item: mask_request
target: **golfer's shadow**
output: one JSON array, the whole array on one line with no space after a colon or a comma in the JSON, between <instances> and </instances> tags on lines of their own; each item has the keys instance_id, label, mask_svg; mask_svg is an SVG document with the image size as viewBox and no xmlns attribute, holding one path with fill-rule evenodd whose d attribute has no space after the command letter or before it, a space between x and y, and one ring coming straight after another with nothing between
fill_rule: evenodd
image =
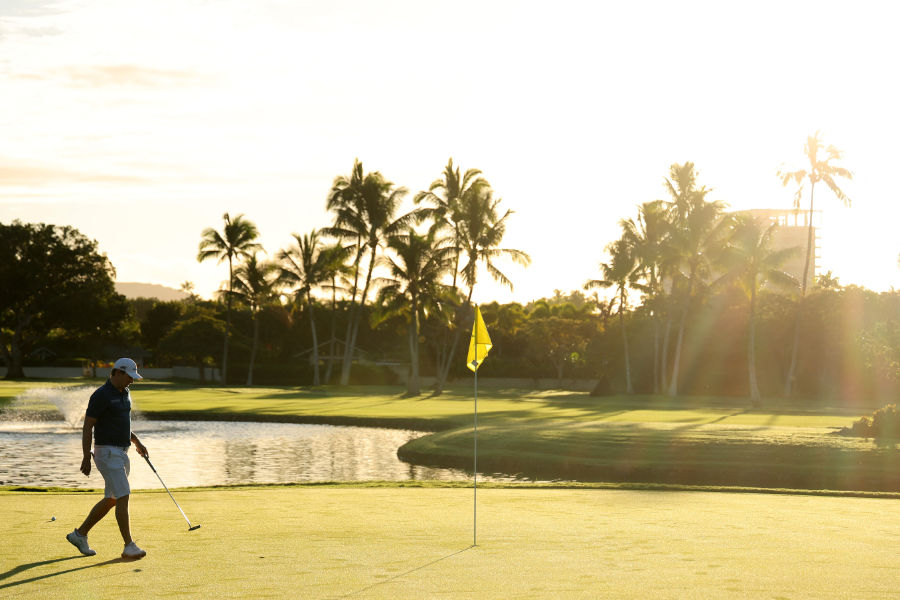
<instances>
[{"instance_id":1,"label":"golfer's shadow","mask_svg":"<svg viewBox=\"0 0 900 600\"><path fill-rule=\"evenodd\" d=\"M64 570L9 583L0 584L0 589L12 587L45 579L52 577L87 569L123 562L127 562L126 559L119 558L115 558L99 563L94 563L87 565ZM16 567L6 572L0 574L0 581L6 579L29 569L65 561L76 559L83 559L83 556L69 556L67 557L59 558L23 564Z\"/></svg>"},{"instance_id":2,"label":"golfer's shadow","mask_svg":"<svg viewBox=\"0 0 900 600\"><path fill-rule=\"evenodd\" d=\"M442 561L453 557L476 547L473 545L463 549L452 553L443 557L434 560L426 564L414 568L384 580L372 584L366 587L349 593L340 597L345 598L350 597L367 591L395 580L406 576L436 564Z\"/></svg>"}]
</instances>

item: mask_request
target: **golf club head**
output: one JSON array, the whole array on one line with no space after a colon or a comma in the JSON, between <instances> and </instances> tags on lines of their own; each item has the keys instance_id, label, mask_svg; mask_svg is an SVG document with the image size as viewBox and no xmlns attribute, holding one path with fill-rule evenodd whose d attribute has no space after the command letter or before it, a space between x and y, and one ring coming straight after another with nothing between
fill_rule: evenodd
<instances>
[{"instance_id":1,"label":"golf club head","mask_svg":"<svg viewBox=\"0 0 900 600\"><path fill-rule=\"evenodd\" d=\"M199 525L196 525L189 527L188 531L192 531L200 528L202 526L198 524Z\"/></svg>"}]
</instances>

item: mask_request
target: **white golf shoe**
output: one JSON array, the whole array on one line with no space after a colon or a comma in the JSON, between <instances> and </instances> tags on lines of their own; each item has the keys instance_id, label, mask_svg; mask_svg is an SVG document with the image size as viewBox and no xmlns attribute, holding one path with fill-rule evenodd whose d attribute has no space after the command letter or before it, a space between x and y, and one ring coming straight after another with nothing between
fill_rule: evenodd
<instances>
[{"instance_id":1,"label":"white golf shoe","mask_svg":"<svg viewBox=\"0 0 900 600\"><path fill-rule=\"evenodd\" d=\"M122 559L138 559L142 558L147 555L145 551L138 547L134 541L132 541L124 547L124 549L121 555Z\"/></svg>"},{"instance_id":2,"label":"white golf shoe","mask_svg":"<svg viewBox=\"0 0 900 600\"><path fill-rule=\"evenodd\" d=\"M78 549L83 555L92 556L97 553L89 547L87 536L79 533L76 528L73 532L67 534L66 539Z\"/></svg>"}]
</instances>

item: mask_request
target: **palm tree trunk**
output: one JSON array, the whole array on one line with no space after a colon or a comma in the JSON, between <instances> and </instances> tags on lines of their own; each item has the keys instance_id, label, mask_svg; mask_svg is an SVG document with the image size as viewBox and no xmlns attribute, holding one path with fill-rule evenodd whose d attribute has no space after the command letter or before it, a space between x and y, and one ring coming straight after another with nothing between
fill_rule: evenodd
<instances>
[{"instance_id":1,"label":"palm tree trunk","mask_svg":"<svg viewBox=\"0 0 900 600\"><path fill-rule=\"evenodd\" d=\"M453 339L448 350L443 356L443 362L439 365L435 390L433 394L436 396L442 393L448 379L452 361L455 356L464 327L464 306L459 306L456 312L457 318L455 319L458 325L453 335Z\"/></svg>"},{"instance_id":2,"label":"palm tree trunk","mask_svg":"<svg viewBox=\"0 0 900 600\"><path fill-rule=\"evenodd\" d=\"M629 350L627 332L624 315L625 311L625 297L624 288L621 289L620 296L620 308L619 313L624 345L625 368L626 380L626 393L630 395L634 393L631 378Z\"/></svg>"},{"instance_id":3,"label":"palm tree trunk","mask_svg":"<svg viewBox=\"0 0 900 600\"><path fill-rule=\"evenodd\" d=\"M221 376L223 385L227 385L228 356L229 352L229 343L231 324L231 298L233 290L233 265L231 255L228 256L229 266L229 290L226 299L226 324L225 328Z\"/></svg>"},{"instance_id":4,"label":"palm tree trunk","mask_svg":"<svg viewBox=\"0 0 900 600\"><path fill-rule=\"evenodd\" d=\"M810 202L808 214L808 231L807 248L801 284L801 296L797 308L797 312L795 322L795 332L793 345L791 355L791 360L784 388L784 396L788 398L793 394L793 385L796 375L796 370L798 359L800 340L800 321L803 302L806 295L810 264L812 257L814 236L813 229L814 191L816 181L812 181L810 192Z\"/></svg>"},{"instance_id":5,"label":"palm tree trunk","mask_svg":"<svg viewBox=\"0 0 900 600\"><path fill-rule=\"evenodd\" d=\"M247 380L246 385L251 387L253 384L253 369L258 348L259 326L258 313L253 313L253 338L249 363Z\"/></svg>"},{"instance_id":6,"label":"palm tree trunk","mask_svg":"<svg viewBox=\"0 0 900 600\"><path fill-rule=\"evenodd\" d=\"M659 378L660 374L659 363L659 357L660 353L659 344L659 319L654 310L653 319L654 336L653 345L653 395L659 394L660 388L660 382Z\"/></svg>"},{"instance_id":7,"label":"palm tree trunk","mask_svg":"<svg viewBox=\"0 0 900 600\"><path fill-rule=\"evenodd\" d=\"M683 307L676 344L672 376L669 387L668 396L677 396L680 365L680 360L682 351L684 331L692 294L695 274L695 265L691 263L691 267L688 280L688 284Z\"/></svg>"},{"instance_id":8,"label":"palm tree trunk","mask_svg":"<svg viewBox=\"0 0 900 600\"><path fill-rule=\"evenodd\" d=\"M670 338L672 319L670 314L666 319L665 332L663 338L660 368L660 375L661 391L667 389L668 385L667 381L668 361L668 353L670 342Z\"/></svg>"},{"instance_id":9,"label":"palm tree trunk","mask_svg":"<svg viewBox=\"0 0 900 600\"><path fill-rule=\"evenodd\" d=\"M345 340L345 346L341 368L340 385L344 386L348 385L353 353L353 334L354 322L356 321L359 310L359 305L354 302L351 305Z\"/></svg>"},{"instance_id":10,"label":"palm tree trunk","mask_svg":"<svg viewBox=\"0 0 900 600\"><path fill-rule=\"evenodd\" d=\"M318 345L317 332L315 324L313 300L311 296L311 290L307 288L307 298L310 315L310 322L312 338L313 382L314 386L320 386L319 369L319 364Z\"/></svg>"},{"instance_id":11,"label":"palm tree trunk","mask_svg":"<svg viewBox=\"0 0 900 600\"><path fill-rule=\"evenodd\" d=\"M417 301L414 299L412 303L412 313L408 330L410 354L410 373L407 387L408 389L407 393L411 396L418 396L420 392L419 360L418 345L418 314Z\"/></svg>"},{"instance_id":12,"label":"palm tree trunk","mask_svg":"<svg viewBox=\"0 0 900 600\"><path fill-rule=\"evenodd\" d=\"M688 309L687 304L685 304L681 316L676 343L675 352L673 363L672 375L668 391L668 396L677 396L681 353L682 349L683 337Z\"/></svg>"},{"instance_id":13,"label":"palm tree trunk","mask_svg":"<svg viewBox=\"0 0 900 600\"><path fill-rule=\"evenodd\" d=\"M754 282L751 291L750 312L748 326L748 360L749 378L750 398L752 406L756 407L760 405L760 395L757 378L755 354L755 326L756 282Z\"/></svg>"},{"instance_id":14,"label":"palm tree trunk","mask_svg":"<svg viewBox=\"0 0 900 600\"><path fill-rule=\"evenodd\" d=\"M332 297L331 320L329 347L329 355L326 368L325 379L326 384L331 381L334 359L334 343L336 332L336 278L332 278Z\"/></svg>"},{"instance_id":15,"label":"palm tree trunk","mask_svg":"<svg viewBox=\"0 0 900 600\"><path fill-rule=\"evenodd\" d=\"M357 244L357 256L354 263L354 279L348 317L347 328L345 338L345 345L341 369L340 385L345 385L349 382L350 366L352 361L353 349L352 345L353 331L353 324L356 318L357 312L357 305L356 300L358 289L358 283L360 266L363 250L360 246L360 240L358 237Z\"/></svg>"},{"instance_id":16,"label":"palm tree trunk","mask_svg":"<svg viewBox=\"0 0 900 600\"><path fill-rule=\"evenodd\" d=\"M376 259L377 245L373 244L370 262L367 270L367 274L365 283L356 312L351 324L352 333L345 351L345 361L342 367L341 385L348 385L352 361L352 357L356 342L364 305L366 300L371 281Z\"/></svg>"},{"instance_id":17,"label":"palm tree trunk","mask_svg":"<svg viewBox=\"0 0 900 600\"><path fill-rule=\"evenodd\" d=\"M436 388L433 395L436 396L441 394L449 376L449 371L456 354L456 350L459 344L463 331L468 320L468 309L471 305L471 299L473 295L474 285L470 289L465 304L457 308L456 317L457 326L449 352L445 356L445 360L443 366L439 370Z\"/></svg>"}]
</instances>

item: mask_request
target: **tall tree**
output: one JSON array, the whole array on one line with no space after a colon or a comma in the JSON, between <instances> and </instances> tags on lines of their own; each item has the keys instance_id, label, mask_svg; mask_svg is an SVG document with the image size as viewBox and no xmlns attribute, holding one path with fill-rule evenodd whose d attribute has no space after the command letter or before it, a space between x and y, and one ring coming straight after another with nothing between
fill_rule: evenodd
<instances>
[{"instance_id":1,"label":"tall tree","mask_svg":"<svg viewBox=\"0 0 900 600\"><path fill-rule=\"evenodd\" d=\"M219 320L208 315L200 314L189 319L180 321L160 340L159 347L160 352L173 358L183 358L193 361L198 367L199 379L202 383L206 381L205 374L206 366L210 362L218 347L224 331L224 324Z\"/></svg>"},{"instance_id":2,"label":"tall tree","mask_svg":"<svg viewBox=\"0 0 900 600\"><path fill-rule=\"evenodd\" d=\"M480 187L490 187L479 169L471 168L461 175L461 168L454 166L452 156L445 167L441 177L433 181L427 191L419 191L414 198L415 205L424 205L419 212L419 219L432 221L431 229L445 235L453 257L452 283L450 289L451 295L457 299L455 315L450 328L443 328L440 321L433 324L438 327L431 336L436 352L438 391L443 386L444 372L448 372L459 339L460 329L466 316L467 307L463 305L458 290L458 279L463 243L462 223L463 219L463 198L472 194Z\"/></svg>"},{"instance_id":3,"label":"tall tree","mask_svg":"<svg viewBox=\"0 0 900 600\"><path fill-rule=\"evenodd\" d=\"M0 225L0 347L7 366L7 379L24 378L23 360L34 341L53 330L64 330L71 336L78 336L94 345L101 339L111 340L119 336L132 318L126 301L114 288L114 268L105 255L99 252L97 242L89 239L72 227L16 222Z\"/></svg>"},{"instance_id":4,"label":"tall tree","mask_svg":"<svg viewBox=\"0 0 900 600\"><path fill-rule=\"evenodd\" d=\"M315 316L315 300L312 294L313 289L328 281L333 275L335 257L326 252L315 229L303 236L296 233L292 234L295 241L293 245L279 252L278 257L281 267L281 279L284 284L294 289L295 300L299 303L305 302L308 308L312 340L312 360L314 377L313 385L320 385L319 357L318 350L319 344Z\"/></svg>"},{"instance_id":5,"label":"tall tree","mask_svg":"<svg viewBox=\"0 0 900 600\"><path fill-rule=\"evenodd\" d=\"M529 352L536 363L540 365L549 361L555 369L558 386L563 387L564 370L567 363L580 363L591 338L597 332L595 324L589 320L555 315L539 318L529 318L524 328Z\"/></svg>"},{"instance_id":6,"label":"tall tree","mask_svg":"<svg viewBox=\"0 0 900 600\"><path fill-rule=\"evenodd\" d=\"M432 229L449 232L454 263L452 289L456 291L463 235L461 230L464 217L462 207L462 198L474 193L481 187L489 187L488 181L481 176L482 172L478 169L468 169L462 176L460 167L454 167L452 156L445 167L442 178L434 180L427 191L421 191L414 196L414 202L418 205L425 202L426 206L419 213L421 220L432 220Z\"/></svg>"},{"instance_id":7,"label":"tall tree","mask_svg":"<svg viewBox=\"0 0 900 600\"><path fill-rule=\"evenodd\" d=\"M786 187L791 181L798 185L794 198L794 208L799 210L805 183L809 183L810 190L807 217L807 225L808 231L806 253L800 287L800 301L798 305L795 333L791 356L791 360L784 389L785 397L791 397L798 357L800 342L800 317L809 279L809 270L813 259L814 239L814 227L813 222L815 185L822 181L846 207L851 205L851 200L836 183L835 178L840 177L851 180L853 176L851 172L845 168L831 163L842 159L842 152L832 145L825 148L818 131L814 135L808 136L804 151L809 163L808 169L787 170L782 169L777 173ZM826 155L823 160L822 156L823 149Z\"/></svg>"},{"instance_id":8,"label":"tall tree","mask_svg":"<svg viewBox=\"0 0 900 600\"><path fill-rule=\"evenodd\" d=\"M410 374L406 392L413 397L420 394L419 346L420 324L431 313L440 311L447 296L441 280L452 268L452 258L446 247L441 247L433 229L424 235L417 234L411 227L403 234L392 236L387 244L392 253L386 257L389 276L377 280L380 287L378 298L378 320L383 320L391 316L401 316L407 321L407 333L410 356Z\"/></svg>"},{"instance_id":9,"label":"tall tree","mask_svg":"<svg viewBox=\"0 0 900 600\"><path fill-rule=\"evenodd\" d=\"M334 181L327 203L327 209L335 213L334 226L323 230L327 234L355 243L354 281L351 303L351 313L348 325L340 382L343 386L348 384L363 305L366 303L379 248L389 236L408 226L416 217L415 211L395 219L395 215L407 190L401 187L396 187L378 172L365 174L361 163L356 159L350 177L338 176ZM362 258L368 254L365 282L357 303L356 298Z\"/></svg>"},{"instance_id":10,"label":"tall tree","mask_svg":"<svg viewBox=\"0 0 900 600\"><path fill-rule=\"evenodd\" d=\"M656 200L639 205L637 220L631 219L620 221L623 232L623 239L628 246L636 261L636 275L644 280L644 284L640 289L645 292L646 300L652 319L654 333L653 352L653 393L658 394L664 385L664 377L665 363L661 363L660 340L660 316L665 294L663 283L663 266L667 237L669 229L668 213L664 201Z\"/></svg>"},{"instance_id":11,"label":"tall tree","mask_svg":"<svg viewBox=\"0 0 900 600\"><path fill-rule=\"evenodd\" d=\"M628 289L635 284L639 273L638 263L627 236L623 237L607 246L607 251L610 255L610 262L601 263L600 267L603 278L598 280L590 280L584 284L585 289L615 287L618 301L618 312L623 339L623 349L625 362L626 394L634 394L634 389L632 384L627 330L625 322L625 314L627 310Z\"/></svg>"},{"instance_id":12,"label":"tall tree","mask_svg":"<svg viewBox=\"0 0 900 600\"><path fill-rule=\"evenodd\" d=\"M347 264L348 259L353 253L353 245L345 245L337 242L325 247L322 251L326 267L325 272L328 282L319 285L331 294L330 324L328 346L328 357L324 379L326 383L331 382L335 353L337 310L337 300L338 294L345 295L351 290L348 278L353 272L352 266Z\"/></svg>"},{"instance_id":13,"label":"tall tree","mask_svg":"<svg viewBox=\"0 0 900 600\"><path fill-rule=\"evenodd\" d=\"M231 304L234 279L234 263L240 260L249 258L258 251L262 251L262 246L254 241L260 236L255 224L245 219L243 214L236 215L233 219L226 211L223 216L224 226L221 233L213 228L207 228L202 231L197 258L199 263L212 258L217 259L217 264L227 260L229 270L228 287L226 296L226 322L224 332L224 339L221 370L222 382L227 384L228 356L231 321Z\"/></svg>"},{"instance_id":14,"label":"tall tree","mask_svg":"<svg viewBox=\"0 0 900 600\"><path fill-rule=\"evenodd\" d=\"M277 300L280 285L276 265L266 262L259 262L254 254L236 268L233 275L233 288L230 293L237 299L247 305L251 312L252 326L252 343L246 385L253 386L253 371L259 343L259 314L263 307Z\"/></svg>"},{"instance_id":15,"label":"tall tree","mask_svg":"<svg viewBox=\"0 0 900 600\"><path fill-rule=\"evenodd\" d=\"M783 270L784 263L800 249L792 248L773 249L773 236L778 226L773 223L764 228L758 219L744 215L736 217L725 255L724 265L729 269L725 277L734 280L749 300L748 326L748 376L750 400L753 406L758 406L761 401L756 368L756 342L757 298L761 287L768 284L782 288L797 288L797 280Z\"/></svg>"},{"instance_id":16,"label":"tall tree","mask_svg":"<svg viewBox=\"0 0 900 600\"><path fill-rule=\"evenodd\" d=\"M443 363L439 368L435 394L439 394L443 391L462 331L471 320L471 301L477 280L478 266L483 265L492 278L513 290L513 282L499 269L496 260L506 258L519 265L527 266L531 263L529 255L524 251L499 247L506 232L507 219L513 214L513 210L506 210L501 217L499 204L502 200L493 198L493 190L486 183L473 186L459 200L459 232L458 247L461 254L463 264L459 270L463 284L468 287L466 302L457 313L456 326L452 343Z\"/></svg>"},{"instance_id":17,"label":"tall tree","mask_svg":"<svg viewBox=\"0 0 900 600\"><path fill-rule=\"evenodd\" d=\"M670 170L671 178L666 180L666 186L670 194L670 228L663 267L667 271L672 273L673 289L680 302L680 315L671 377L669 381L668 395L673 396L677 395L684 335L688 313L701 286L710 280L713 269L712 258L718 255L725 241L725 235L728 230L728 219L723 216L725 203L718 201L707 201L706 196L713 190L697 186L697 176L693 163L687 162L683 165L673 164Z\"/></svg>"}]
</instances>

